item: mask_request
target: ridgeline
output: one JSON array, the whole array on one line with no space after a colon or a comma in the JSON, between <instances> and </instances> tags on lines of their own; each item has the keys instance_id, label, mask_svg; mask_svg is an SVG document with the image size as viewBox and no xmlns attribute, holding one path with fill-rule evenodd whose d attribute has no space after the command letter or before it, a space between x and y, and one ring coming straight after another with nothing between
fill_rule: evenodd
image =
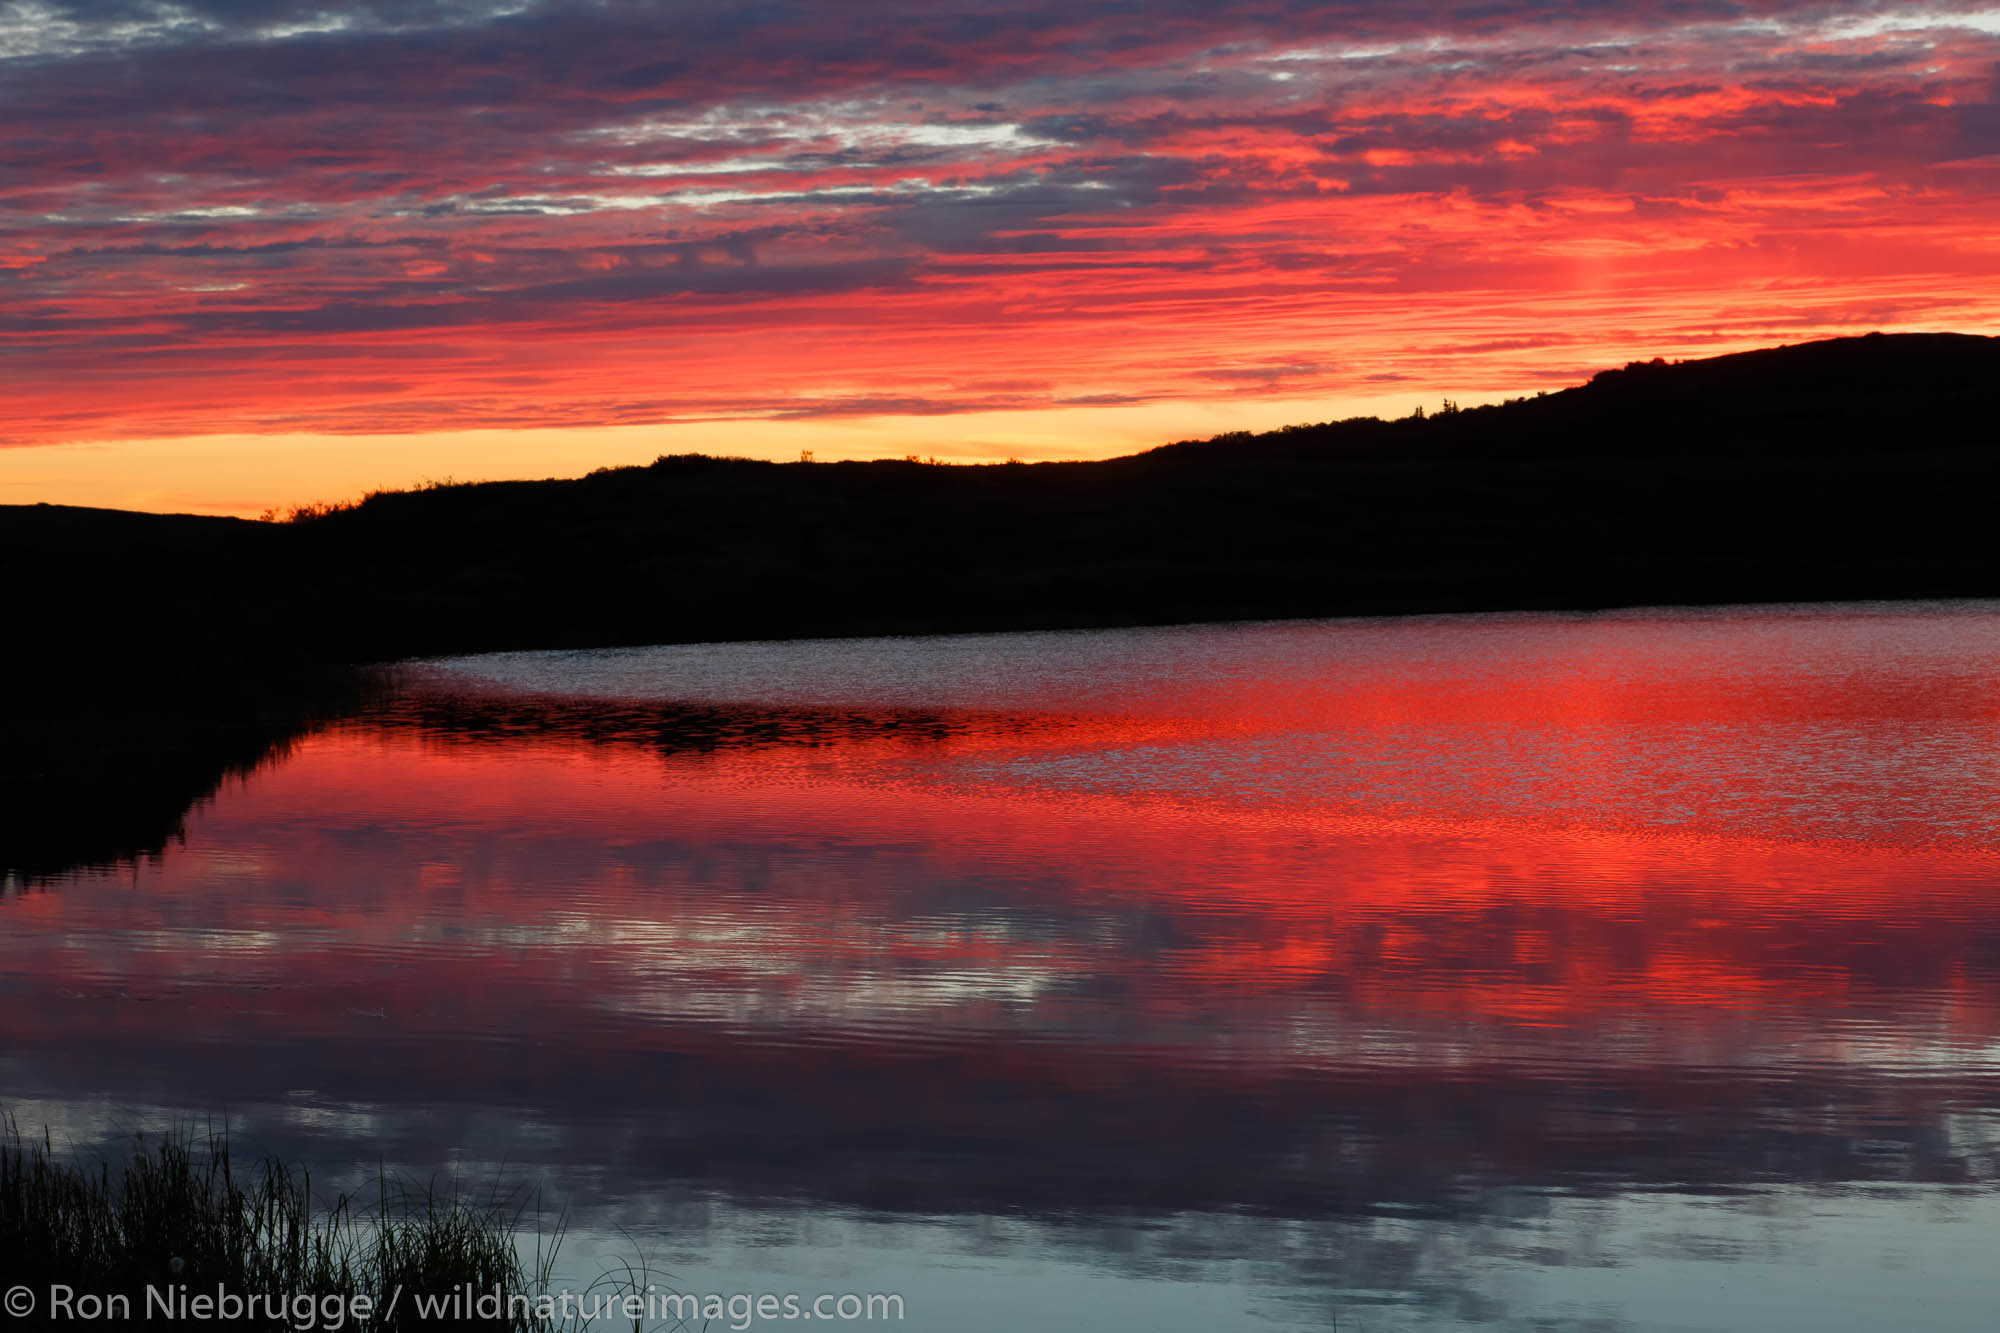
<instances>
[{"instance_id":1,"label":"ridgeline","mask_svg":"<svg viewBox=\"0 0 2000 1333\"><path fill-rule=\"evenodd\" d=\"M2000 339L1952 335L1873 336L1676 364L1635 364L1558 394L1392 422L1367 419L1182 443L1106 462L947 466L902 462L804 464L681 456L575 479L459 485L373 495L360 504L279 523L43 506L0 507L0 756L0 892L159 853L195 803L372 691L352 664L480 650L734 639L1049 628L1333 615L2000 595L2000 526L1991 517L2000 463L1992 387L2000 384Z\"/></svg>"},{"instance_id":2,"label":"ridgeline","mask_svg":"<svg viewBox=\"0 0 2000 1333\"><path fill-rule=\"evenodd\" d=\"M1557 394L1397 421L1364 419L1183 443L1103 462L944 466L895 461L807 464L680 456L569 480L496 482L377 494L354 506L281 524L41 506L0 506L1 614L12 632L9 670L54 685L226 662L245 670L499 649L756 638L973 631L1355 614L2000 595L2000 527L1990 516L2000 464L1993 391L2000 382L2000 338L1942 334L1858 337L1677 364L1637 363Z\"/></svg>"}]
</instances>

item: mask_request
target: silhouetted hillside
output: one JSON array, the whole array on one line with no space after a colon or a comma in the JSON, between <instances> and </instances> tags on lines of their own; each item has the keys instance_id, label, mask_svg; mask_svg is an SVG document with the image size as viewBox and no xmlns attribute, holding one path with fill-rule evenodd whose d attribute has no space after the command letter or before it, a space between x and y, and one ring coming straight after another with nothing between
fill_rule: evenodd
<instances>
[{"instance_id":1,"label":"silhouetted hillside","mask_svg":"<svg viewBox=\"0 0 2000 1333\"><path fill-rule=\"evenodd\" d=\"M375 495L353 509L283 525L47 508L0 509L0 560L38 576L6 580L17 653L65 680L92 666L119 680L179 657L269 664L538 646L1045 627L1362 613L2000 594L2000 539L1988 513L2000 466L1989 386L2000 384L2000 340L1956 335L1878 335L1673 365L1637 364L1559 394L1402 421L1361 420L1180 444L1106 462L962 467L901 462L788 464L682 456L566 481L488 483Z\"/></svg>"},{"instance_id":2,"label":"silhouetted hillside","mask_svg":"<svg viewBox=\"0 0 2000 1333\"><path fill-rule=\"evenodd\" d=\"M1989 515L2000 472L1990 386L2000 383L2000 339L1932 335L1851 339L1677 365L1632 365L1560 394L1395 422L1362 420L1184 443L1109 462L955 467L902 462L789 464L679 456L574 480L480 484L376 495L355 507L287 525L43 506L0 507L0 625L0 869L32 879L158 850L191 802L363 689L329 665L416 655L537 646L1079 626L1338 614L1909 597L2000 596L2000 528Z\"/></svg>"}]
</instances>

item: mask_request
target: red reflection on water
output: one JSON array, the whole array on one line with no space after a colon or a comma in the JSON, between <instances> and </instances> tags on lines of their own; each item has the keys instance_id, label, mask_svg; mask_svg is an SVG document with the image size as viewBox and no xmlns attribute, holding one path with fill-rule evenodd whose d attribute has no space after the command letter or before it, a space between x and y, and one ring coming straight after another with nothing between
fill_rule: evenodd
<instances>
[{"instance_id":1,"label":"red reflection on water","mask_svg":"<svg viewBox=\"0 0 2000 1333\"><path fill-rule=\"evenodd\" d=\"M1925 650L1916 690L1875 669L1778 671L1783 634L1674 662L1641 632L1615 627L1558 655L1468 632L1449 661L1398 657L1164 674L1125 695L1086 681L1067 713L1046 697L988 716L796 709L778 718L517 699L479 714L404 711L308 739L277 765L225 791L158 864L8 901L0 1033L12 1069L55 1097L142 1095L172 1105L344 1103L417 1112L449 1102L530 1110L572 1137L575 1162L605 1160L586 1127L608 1121L658 1175L710 1173L732 1187L785 1175L825 1195L945 1206L1102 1201L1329 1208L1332 1200L1437 1198L1449 1178L1591 1178L1712 1184L1767 1178L1969 1177L1966 1120L2000 1111L2000 883L1988 663Z\"/></svg>"},{"instance_id":2,"label":"red reflection on water","mask_svg":"<svg viewBox=\"0 0 2000 1333\"><path fill-rule=\"evenodd\" d=\"M315 738L280 767L225 795L135 891L112 876L10 903L10 967L38 994L172 996L170 1010L86 1004L61 1024L193 1027L343 1030L378 1012L405 1031L506 1033L709 1020L776 1034L825 1026L1037 1030L1081 1040L1101 1027L1228 1056L1307 1061L1388 1058L1385 1040L1442 1058L1534 1045L1537 1031L1617 1032L1624 1052L1699 1062L1838 1055L1859 1029L1907 1056L1993 1037L2000 913L1994 857L1953 850L1367 819L1342 812L1222 808L1031 789L936 789L817 750L668 767L636 751L514 740L473 748L348 732ZM43 1021L15 1009L17 1033Z\"/></svg>"}]
</instances>

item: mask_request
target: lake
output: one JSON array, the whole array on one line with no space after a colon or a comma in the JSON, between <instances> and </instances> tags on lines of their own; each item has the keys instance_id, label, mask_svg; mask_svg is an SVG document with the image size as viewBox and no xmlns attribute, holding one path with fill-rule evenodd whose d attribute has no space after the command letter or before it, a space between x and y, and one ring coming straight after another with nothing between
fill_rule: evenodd
<instances>
[{"instance_id":1,"label":"lake","mask_svg":"<svg viewBox=\"0 0 2000 1333\"><path fill-rule=\"evenodd\" d=\"M529 1185L570 1218L563 1267L580 1282L634 1254L681 1291L901 1294L906 1330L1987 1329L2000 1222L2000 604L1947 604L1325 622L510 654L404 665L385 699L300 737L192 812L162 855L0 898L0 1074L15 1118L87 1153L161 1124L225 1123L239 1151L284 1151L333 1181L377 1170L452 1175L470 1190Z\"/></svg>"}]
</instances>

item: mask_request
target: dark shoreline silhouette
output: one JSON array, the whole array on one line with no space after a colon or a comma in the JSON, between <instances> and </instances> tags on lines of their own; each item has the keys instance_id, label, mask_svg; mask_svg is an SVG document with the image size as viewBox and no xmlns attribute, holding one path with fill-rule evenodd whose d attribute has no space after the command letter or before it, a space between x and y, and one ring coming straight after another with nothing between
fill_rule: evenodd
<instances>
[{"instance_id":1,"label":"dark shoreline silhouette","mask_svg":"<svg viewBox=\"0 0 2000 1333\"><path fill-rule=\"evenodd\" d=\"M286 753L294 742L370 699L380 683L372 673L333 667L252 675L223 672L203 682L169 670L170 690L157 684L88 693L66 691L10 700L0 717L0 891L43 885L84 869L121 865L156 856L182 835L184 820L234 777L245 777Z\"/></svg>"},{"instance_id":2,"label":"dark shoreline silhouette","mask_svg":"<svg viewBox=\"0 0 2000 1333\"><path fill-rule=\"evenodd\" d=\"M570 480L495 482L386 493L282 523L37 505L0 507L0 615L9 646L0 656L0 870L33 877L156 851L190 805L325 709L329 681L358 663L503 649L1093 627L1323 616L2000 596L2000 527L1990 520L2000 461L1991 385L2000 384L2000 338L1880 334L1681 363L1637 363L1560 393L1394 421L1364 419L1186 442L1103 462L939 466L912 461L789 464L683 455ZM364 687L348 676L332 692L355 698Z\"/></svg>"},{"instance_id":3,"label":"dark shoreline silhouette","mask_svg":"<svg viewBox=\"0 0 2000 1333\"><path fill-rule=\"evenodd\" d=\"M284 524L33 505L0 507L0 558L35 575L7 581L5 619L19 633L7 670L57 684L95 677L126 682L189 658L255 672L279 663L376 660L514 648L1083 627L1362 614L1979 596L2000 593L2000 540L1986 514L2000 465L1989 386L2000 382L2000 338L1880 334L1678 364L1638 363L1561 393L1387 423L1373 418L1182 443L1103 462L943 466L901 461L805 464L675 455L574 480L491 482L376 494L359 504Z\"/></svg>"}]
</instances>

